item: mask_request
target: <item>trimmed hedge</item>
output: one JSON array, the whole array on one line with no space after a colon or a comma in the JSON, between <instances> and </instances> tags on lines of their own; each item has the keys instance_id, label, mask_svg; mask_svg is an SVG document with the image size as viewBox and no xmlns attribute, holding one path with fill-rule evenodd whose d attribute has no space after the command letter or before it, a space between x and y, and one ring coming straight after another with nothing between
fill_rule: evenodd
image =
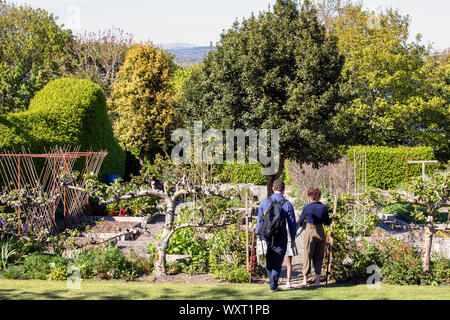
<instances>
[{"instance_id":1,"label":"trimmed hedge","mask_svg":"<svg viewBox=\"0 0 450 320\"><path fill-rule=\"evenodd\" d=\"M405 181L406 171L406 160L397 160L393 158L423 158L420 160L435 160L432 147L401 147L367 146L353 146L348 149L347 154L348 159L353 162L355 152L356 154L356 161L364 160L364 152L366 152L367 158L367 184L370 186L387 190L395 188L400 183ZM409 177L421 176L422 172L422 164L409 164ZM436 166L433 164L426 164L426 174L429 175L435 170Z\"/></svg>"},{"instance_id":2,"label":"trimmed hedge","mask_svg":"<svg viewBox=\"0 0 450 320\"><path fill-rule=\"evenodd\" d=\"M234 183L241 184L252 183L256 185L266 185L267 181L267 177L261 173L262 166L259 163L255 164L251 164L247 163L243 164L234 163L234 164L225 162L224 164L218 166L218 172L215 177L222 183ZM289 186L292 182L290 177L289 166L289 160L286 160L285 168L280 178Z\"/></svg>"},{"instance_id":3,"label":"trimmed hedge","mask_svg":"<svg viewBox=\"0 0 450 320\"><path fill-rule=\"evenodd\" d=\"M225 183L252 183L256 185L265 185L267 180L265 175L261 175L261 170L262 166L259 164L249 164L247 163L243 164L239 164L225 163L219 166L219 172L216 177L220 182Z\"/></svg>"},{"instance_id":4,"label":"trimmed hedge","mask_svg":"<svg viewBox=\"0 0 450 320\"><path fill-rule=\"evenodd\" d=\"M17 152L23 145L33 153L41 153L56 145L63 146L80 146L81 152L90 150L97 151L104 149L109 153L104 162L99 175L114 174L123 176L125 163L125 153L114 138L111 123L108 114L104 95L100 87L89 80L68 78L62 78L49 83L40 91L36 94L26 112L12 113L0 116L0 150L4 149L9 150L15 149Z\"/></svg>"}]
</instances>

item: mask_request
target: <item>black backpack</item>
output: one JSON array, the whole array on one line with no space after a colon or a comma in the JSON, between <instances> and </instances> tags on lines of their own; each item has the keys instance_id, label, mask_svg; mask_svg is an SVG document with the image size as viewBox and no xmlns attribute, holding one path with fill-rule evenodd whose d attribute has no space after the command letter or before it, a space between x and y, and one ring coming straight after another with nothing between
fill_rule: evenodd
<instances>
[{"instance_id":1,"label":"black backpack","mask_svg":"<svg viewBox=\"0 0 450 320\"><path fill-rule=\"evenodd\" d=\"M288 201L284 200L280 202L275 201L269 196L270 205L267 211L263 212L260 220L259 227L258 235L263 237L273 245L275 239L279 239L283 232L282 206Z\"/></svg>"}]
</instances>

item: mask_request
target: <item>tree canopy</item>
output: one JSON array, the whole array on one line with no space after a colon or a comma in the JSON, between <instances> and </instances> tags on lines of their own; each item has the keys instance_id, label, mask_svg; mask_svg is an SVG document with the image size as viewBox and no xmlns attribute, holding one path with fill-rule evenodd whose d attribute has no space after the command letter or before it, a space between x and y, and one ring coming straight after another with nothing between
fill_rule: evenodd
<instances>
[{"instance_id":1,"label":"tree canopy","mask_svg":"<svg viewBox=\"0 0 450 320\"><path fill-rule=\"evenodd\" d=\"M420 35L416 36L417 42L408 42L410 17L401 15L397 10L388 9L379 13L363 10L361 5L346 4L331 21L331 31L335 33L339 40L339 49L346 57L343 74L351 92L352 98L351 102L340 109L339 117L342 130L348 132L349 143L397 146L402 145L431 145L440 160L449 161L449 140L448 128L450 123L449 96L449 65L431 54L431 48L420 45Z\"/></svg>"},{"instance_id":2,"label":"tree canopy","mask_svg":"<svg viewBox=\"0 0 450 320\"><path fill-rule=\"evenodd\" d=\"M17 6L0 0L0 113L5 113L13 111L22 111L26 110L35 93L44 87L46 83L52 79L57 66L58 53L64 51L65 46L72 41L71 30L63 30L56 22L56 17L42 9L36 9L26 6Z\"/></svg>"},{"instance_id":3,"label":"tree canopy","mask_svg":"<svg viewBox=\"0 0 450 320\"><path fill-rule=\"evenodd\" d=\"M201 120L207 125L215 128L268 129L280 128L280 140L281 164L277 177L283 169L283 159L288 158L316 165L325 164L340 158L337 148L342 141L333 120L336 113L336 107L345 101L341 89L341 72L344 62L343 56L339 54L336 37L328 35L323 25L318 21L316 10L309 1L305 1L300 9L295 1L289 0L285 1L277 0L272 10L253 15L240 23L236 21L231 28L222 34L216 49L209 52L202 63L185 83L181 101L181 111L189 121ZM274 176L268 178L268 186Z\"/></svg>"},{"instance_id":4,"label":"tree canopy","mask_svg":"<svg viewBox=\"0 0 450 320\"><path fill-rule=\"evenodd\" d=\"M126 54L124 64L120 69L109 103L112 111L113 123L115 134L119 142L129 151L143 162L146 157L153 155L164 147L174 124L172 75L175 70L175 66L170 55L165 51L150 44L138 44L132 46Z\"/></svg>"}]
</instances>

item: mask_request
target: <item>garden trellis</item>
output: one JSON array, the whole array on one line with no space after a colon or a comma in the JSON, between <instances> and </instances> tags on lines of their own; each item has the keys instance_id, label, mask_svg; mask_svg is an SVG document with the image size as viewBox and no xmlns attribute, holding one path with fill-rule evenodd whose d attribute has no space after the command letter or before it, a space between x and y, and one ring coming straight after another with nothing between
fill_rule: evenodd
<instances>
[{"instance_id":1,"label":"garden trellis","mask_svg":"<svg viewBox=\"0 0 450 320\"><path fill-rule=\"evenodd\" d=\"M98 174L105 157L108 153L104 151L96 152L80 152L78 147L54 147L46 154L33 154L23 148L21 153L17 153L5 151L0 156L0 184L8 194L18 190L18 199L13 206L18 216L19 230L24 229L21 224L24 219L27 228L34 231L47 231L54 234L57 230L56 213L58 206L62 203L64 226L80 224L83 218L84 204L88 204L88 197L86 193L64 187L64 177L74 177L74 167L76 163L82 166L79 177L76 182L80 187L84 187L86 183L84 176L88 173ZM32 204L25 202L23 198L29 198ZM41 170L37 168L42 165Z\"/></svg>"}]
</instances>

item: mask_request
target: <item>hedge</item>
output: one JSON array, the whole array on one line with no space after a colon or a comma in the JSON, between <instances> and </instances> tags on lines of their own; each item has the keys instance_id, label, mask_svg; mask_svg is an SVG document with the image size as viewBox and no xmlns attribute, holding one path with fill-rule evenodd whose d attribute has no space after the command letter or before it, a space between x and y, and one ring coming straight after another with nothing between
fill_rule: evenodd
<instances>
[{"instance_id":1,"label":"hedge","mask_svg":"<svg viewBox=\"0 0 450 320\"><path fill-rule=\"evenodd\" d=\"M252 183L256 185L266 185L267 181L267 177L261 173L262 166L258 163L256 164L251 164L247 163L243 164L231 163L225 163L225 164L218 166L218 172L216 177L220 182L225 183ZM286 184L290 185L291 183L290 174L288 169L289 165L288 159L285 165L285 169L280 177Z\"/></svg>"},{"instance_id":2,"label":"hedge","mask_svg":"<svg viewBox=\"0 0 450 320\"><path fill-rule=\"evenodd\" d=\"M357 163L364 159L364 152L366 152L367 162L367 184L370 186L387 190L395 188L398 184L405 181L406 173L406 160L398 160L393 158L423 158L420 160L435 160L432 147L399 147L369 146L353 146L348 149L347 154L348 159L353 162L355 154ZM408 177L422 176L422 164L409 164ZM436 166L433 164L426 164L426 174L429 175L435 170Z\"/></svg>"},{"instance_id":3,"label":"hedge","mask_svg":"<svg viewBox=\"0 0 450 320\"><path fill-rule=\"evenodd\" d=\"M219 171L216 177L221 183L252 183L256 185L266 185L266 176L261 174L261 170L262 166L259 164L247 164L249 163L241 164L225 163L217 168Z\"/></svg>"},{"instance_id":4,"label":"hedge","mask_svg":"<svg viewBox=\"0 0 450 320\"><path fill-rule=\"evenodd\" d=\"M33 98L27 111L23 112L0 115L0 149L13 150L19 151L22 145L33 153L41 153L55 146L79 146L81 151L98 151L104 149L109 153L104 162L99 175L114 174L123 176L125 163L125 153L114 138L111 123L107 111L107 107L104 95L100 87L89 80L66 78L62 78L49 83L40 91Z\"/></svg>"}]
</instances>

